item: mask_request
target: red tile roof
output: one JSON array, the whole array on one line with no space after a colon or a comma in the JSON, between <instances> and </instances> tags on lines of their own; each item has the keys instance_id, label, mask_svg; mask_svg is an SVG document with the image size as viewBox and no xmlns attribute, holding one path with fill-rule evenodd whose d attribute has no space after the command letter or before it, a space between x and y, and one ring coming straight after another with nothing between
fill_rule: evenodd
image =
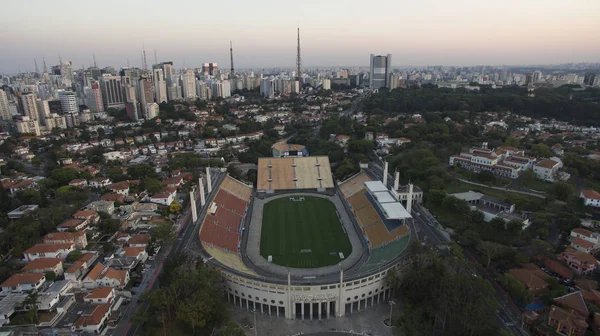
<instances>
[{"instance_id":1,"label":"red tile roof","mask_svg":"<svg viewBox=\"0 0 600 336\"><path fill-rule=\"evenodd\" d=\"M75 323L76 325L81 327L90 326L95 326L101 324L102 320L107 314L110 308L110 304L103 304L96 306L95 310L89 315L83 315L79 317Z\"/></svg>"},{"instance_id":2,"label":"red tile roof","mask_svg":"<svg viewBox=\"0 0 600 336\"><path fill-rule=\"evenodd\" d=\"M572 229L571 232L574 232L584 236L591 237L593 232L582 228L574 228L576 229Z\"/></svg>"},{"instance_id":3,"label":"red tile roof","mask_svg":"<svg viewBox=\"0 0 600 336\"><path fill-rule=\"evenodd\" d=\"M600 200L600 193L594 190L582 190L581 192L584 196L584 197L589 199Z\"/></svg>"},{"instance_id":4,"label":"red tile roof","mask_svg":"<svg viewBox=\"0 0 600 336\"><path fill-rule=\"evenodd\" d=\"M89 294L84 297L84 299L91 299L108 298L110 294L114 291L114 287L97 287L92 290Z\"/></svg>"},{"instance_id":5,"label":"red tile roof","mask_svg":"<svg viewBox=\"0 0 600 336\"><path fill-rule=\"evenodd\" d=\"M24 271L43 270L47 269L52 268L53 268L62 263L62 259L58 258L39 258L34 260L21 269Z\"/></svg>"},{"instance_id":6,"label":"red tile roof","mask_svg":"<svg viewBox=\"0 0 600 336\"><path fill-rule=\"evenodd\" d=\"M128 240L128 244L130 245L141 244L147 244L150 242L151 236L148 234L137 234Z\"/></svg>"},{"instance_id":7,"label":"red tile roof","mask_svg":"<svg viewBox=\"0 0 600 336\"><path fill-rule=\"evenodd\" d=\"M41 280L44 276L44 274L38 273L18 273L13 275L2 283L0 287L15 287L22 284L34 284Z\"/></svg>"},{"instance_id":8,"label":"red tile roof","mask_svg":"<svg viewBox=\"0 0 600 336\"><path fill-rule=\"evenodd\" d=\"M590 242L580 238L576 237L571 237L571 243L579 246L586 249L590 249L594 247L594 244Z\"/></svg>"},{"instance_id":9,"label":"red tile roof","mask_svg":"<svg viewBox=\"0 0 600 336\"><path fill-rule=\"evenodd\" d=\"M558 163L558 162L548 159L544 159L536 164L536 166L538 166L544 168L550 169L559 164Z\"/></svg>"},{"instance_id":10,"label":"red tile roof","mask_svg":"<svg viewBox=\"0 0 600 336\"><path fill-rule=\"evenodd\" d=\"M67 250L73 247L73 243L60 243L56 244L37 244L23 252L27 254L48 253L55 252L62 250Z\"/></svg>"}]
</instances>

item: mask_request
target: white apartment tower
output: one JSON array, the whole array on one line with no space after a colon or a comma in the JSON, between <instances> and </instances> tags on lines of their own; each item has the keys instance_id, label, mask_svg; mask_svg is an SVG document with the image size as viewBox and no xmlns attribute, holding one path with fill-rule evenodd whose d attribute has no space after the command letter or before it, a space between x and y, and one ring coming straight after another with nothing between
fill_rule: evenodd
<instances>
[{"instance_id":1,"label":"white apartment tower","mask_svg":"<svg viewBox=\"0 0 600 336\"><path fill-rule=\"evenodd\" d=\"M158 103L167 102L167 86L165 80L164 74L162 69L153 69L154 84L155 96L155 101Z\"/></svg>"},{"instance_id":2,"label":"white apartment tower","mask_svg":"<svg viewBox=\"0 0 600 336\"><path fill-rule=\"evenodd\" d=\"M77 99L75 93L71 91L60 91L58 92L59 102L60 100L61 107L63 114L77 114L79 111L77 103Z\"/></svg>"},{"instance_id":3,"label":"white apartment tower","mask_svg":"<svg viewBox=\"0 0 600 336\"><path fill-rule=\"evenodd\" d=\"M12 114L10 113L10 109L6 92L4 90L0 89L0 117L5 120L7 121L12 120Z\"/></svg>"},{"instance_id":4,"label":"white apartment tower","mask_svg":"<svg viewBox=\"0 0 600 336\"><path fill-rule=\"evenodd\" d=\"M196 79L194 71L191 69L184 69L182 76L183 98L186 99L195 99L197 98L196 89Z\"/></svg>"}]
</instances>

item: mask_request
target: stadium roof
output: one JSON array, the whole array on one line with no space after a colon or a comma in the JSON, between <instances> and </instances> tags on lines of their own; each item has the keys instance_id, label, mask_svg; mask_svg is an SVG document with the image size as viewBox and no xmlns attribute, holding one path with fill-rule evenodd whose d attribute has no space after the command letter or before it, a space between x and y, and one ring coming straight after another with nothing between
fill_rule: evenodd
<instances>
[{"instance_id":1,"label":"stadium roof","mask_svg":"<svg viewBox=\"0 0 600 336\"><path fill-rule=\"evenodd\" d=\"M381 181L370 181L364 183L370 193L378 204L380 209L382 210L387 220L388 219L401 219L412 218L412 217L400 202L398 202Z\"/></svg>"},{"instance_id":2,"label":"stadium roof","mask_svg":"<svg viewBox=\"0 0 600 336\"><path fill-rule=\"evenodd\" d=\"M393 203L386 203L380 204L380 205L388 219L401 219L412 218L412 217L408 212L402 205L400 202L395 202Z\"/></svg>"},{"instance_id":3,"label":"stadium roof","mask_svg":"<svg viewBox=\"0 0 600 336\"><path fill-rule=\"evenodd\" d=\"M364 183L368 190L373 193L376 192L387 191L387 189L383 184L381 181L370 181Z\"/></svg>"}]
</instances>

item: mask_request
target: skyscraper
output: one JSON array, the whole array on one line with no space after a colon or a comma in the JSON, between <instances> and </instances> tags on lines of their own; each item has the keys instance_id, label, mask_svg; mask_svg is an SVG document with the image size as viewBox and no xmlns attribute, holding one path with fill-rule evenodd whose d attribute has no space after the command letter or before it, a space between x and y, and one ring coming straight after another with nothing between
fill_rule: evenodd
<instances>
[{"instance_id":1,"label":"skyscraper","mask_svg":"<svg viewBox=\"0 0 600 336\"><path fill-rule=\"evenodd\" d=\"M148 104L152 104L154 101L154 87L152 82L150 78L146 75L142 75L142 77L139 81L139 91L140 103L143 115L148 120L148 112L147 108Z\"/></svg>"},{"instance_id":2,"label":"skyscraper","mask_svg":"<svg viewBox=\"0 0 600 336\"><path fill-rule=\"evenodd\" d=\"M158 103L167 102L167 87L164 76L163 70L156 68L158 69L153 69L154 85L155 95L155 101Z\"/></svg>"},{"instance_id":3,"label":"skyscraper","mask_svg":"<svg viewBox=\"0 0 600 336\"><path fill-rule=\"evenodd\" d=\"M196 80L194 72L192 69L184 69L182 76L183 98L186 99L194 99L197 97L196 92Z\"/></svg>"},{"instance_id":4,"label":"skyscraper","mask_svg":"<svg viewBox=\"0 0 600 336\"><path fill-rule=\"evenodd\" d=\"M271 78L262 78L260 82L260 93L263 97L267 98L271 98L274 97L274 80Z\"/></svg>"},{"instance_id":5,"label":"skyscraper","mask_svg":"<svg viewBox=\"0 0 600 336\"><path fill-rule=\"evenodd\" d=\"M37 104L39 120L45 124L45 119L49 117L50 115L50 108L47 100L38 99L36 100Z\"/></svg>"},{"instance_id":6,"label":"skyscraper","mask_svg":"<svg viewBox=\"0 0 600 336\"><path fill-rule=\"evenodd\" d=\"M98 82L93 82L90 87L86 88L85 92L86 98L86 105L89 107L90 111L95 113L100 112L104 110L104 106L102 97L102 93L100 89L100 86Z\"/></svg>"},{"instance_id":7,"label":"skyscraper","mask_svg":"<svg viewBox=\"0 0 600 336\"><path fill-rule=\"evenodd\" d=\"M31 92L26 92L28 93L23 93L21 96L21 100L23 108L23 116L25 116L29 117L29 120L37 120L38 118L37 103L35 94Z\"/></svg>"},{"instance_id":8,"label":"skyscraper","mask_svg":"<svg viewBox=\"0 0 600 336\"><path fill-rule=\"evenodd\" d=\"M105 109L112 108L122 109L125 108L125 102L123 93L122 80L121 76L116 76L105 74L100 78L100 86L101 88L103 101Z\"/></svg>"},{"instance_id":9,"label":"skyscraper","mask_svg":"<svg viewBox=\"0 0 600 336\"><path fill-rule=\"evenodd\" d=\"M392 54L387 54L386 56L380 55L375 56L374 54L370 54L370 68L369 87L374 90L384 87L389 87L389 78L391 71L391 62Z\"/></svg>"},{"instance_id":10,"label":"skyscraper","mask_svg":"<svg viewBox=\"0 0 600 336\"><path fill-rule=\"evenodd\" d=\"M210 75L215 77L218 72L218 67L217 63L211 63L213 62L209 63L204 63L203 66L202 70L205 75Z\"/></svg>"},{"instance_id":11,"label":"skyscraper","mask_svg":"<svg viewBox=\"0 0 600 336\"><path fill-rule=\"evenodd\" d=\"M77 114L79 111L77 103L77 99L75 93L71 91L59 91L58 94L59 99L63 113L64 114Z\"/></svg>"},{"instance_id":12,"label":"skyscraper","mask_svg":"<svg viewBox=\"0 0 600 336\"><path fill-rule=\"evenodd\" d=\"M4 90L0 89L0 116L3 120L8 121L12 120L12 115L10 111L7 94Z\"/></svg>"}]
</instances>

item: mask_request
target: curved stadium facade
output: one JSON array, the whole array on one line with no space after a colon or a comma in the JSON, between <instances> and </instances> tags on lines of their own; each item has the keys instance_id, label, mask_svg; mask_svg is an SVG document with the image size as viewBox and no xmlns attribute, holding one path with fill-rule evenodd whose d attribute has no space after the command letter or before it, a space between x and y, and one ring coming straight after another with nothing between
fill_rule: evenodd
<instances>
[{"instance_id":1,"label":"curved stadium facade","mask_svg":"<svg viewBox=\"0 0 600 336\"><path fill-rule=\"evenodd\" d=\"M404 263L404 251L410 240L410 233L403 221L389 216L367 186L371 179L364 171L337 185L332 179L328 157L259 158L257 189L227 176L221 182L203 217L199 235L204 260L219 270L226 281L225 294L229 302L241 308L290 319L323 319L344 316L389 300L391 291L386 275ZM292 268L274 265L259 254L263 205L271 200L284 197L298 197L298 195L310 195L327 198L335 204L342 225L352 244L352 251L349 256L340 256L340 262L336 265L316 268Z\"/></svg>"}]
</instances>

